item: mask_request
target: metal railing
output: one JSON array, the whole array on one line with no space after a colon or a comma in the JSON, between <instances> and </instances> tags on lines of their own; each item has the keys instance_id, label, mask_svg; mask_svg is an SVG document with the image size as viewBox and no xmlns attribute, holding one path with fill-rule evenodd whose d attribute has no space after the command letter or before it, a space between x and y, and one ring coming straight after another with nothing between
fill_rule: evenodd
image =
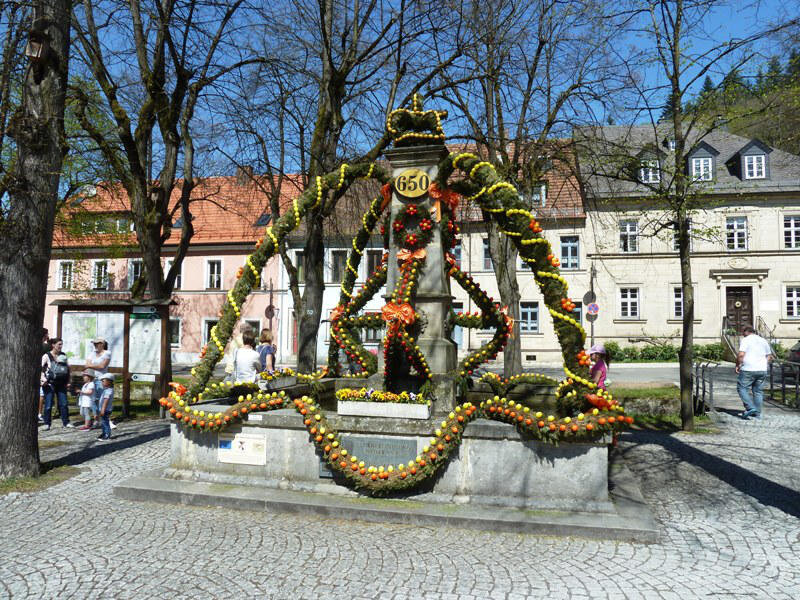
<instances>
[{"instance_id":1,"label":"metal railing","mask_svg":"<svg viewBox=\"0 0 800 600\"><path fill-rule=\"evenodd\" d=\"M694 414L701 415L707 412L713 415L714 411L714 380L715 370L720 366L719 362L708 360L702 361L695 361L692 366L693 374L693 383L692 381Z\"/></svg>"},{"instance_id":2,"label":"metal railing","mask_svg":"<svg viewBox=\"0 0 800 600\"><path fill-rule=\"evenodd\" d=\"M761 316L757 316L755 324L756 333L763 338L768 341L771 346L774 346L777 340L774 334L775 328L776 327L770 328L765 321Z\"/></svg>"},{"instance_id":3,"label":"metal railing","mask_svg":"<svg viewBox=\"0 0 800 600\"><path fill-rule=\"evenodd\" d=\"M779 402L784 405L796 408L800 408L800 363L775 359L769 363L769 391L770 399L774 402Z\"/></svg>"},{"instance_id":4,"label":"metal railing","mask_svg":"<svg viewBox=\"0 0 800 600\"><path fill-rule=\"evenodd\" d=\"M722 320L721 332L720 333L722 342L724 347L728 353L728 358L735 361L738 352L740 337L739 332L731 324L727 316L724 316Z\"/></svg>"}]
</instances>

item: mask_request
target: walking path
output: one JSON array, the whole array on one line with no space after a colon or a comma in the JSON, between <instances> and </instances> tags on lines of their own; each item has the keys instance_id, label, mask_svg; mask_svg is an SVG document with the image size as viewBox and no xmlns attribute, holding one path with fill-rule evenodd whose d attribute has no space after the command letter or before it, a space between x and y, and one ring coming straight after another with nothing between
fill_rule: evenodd
<instances>
[{"instance_id":1,"label":"walking path","mask_svg":"<svg viewBox=\"0 0 800 600\"><path fill-rule=\"evenodd\" d=\"M454 599L595 598L670 599L705 598L792 599L800 596L800 449L797 444L800 413L768 405L763 422L744 422L724 412L718 413L721 434L625 433L619 443L626 462L640 479L642 490L662 528L661 542L650 545L529 536L404 525L370 524L340 520L129 502L113 497L112 487L129 476L166 465L169 441L166 423L155 421L120 423L114 441L98 446L92 434L57 427L41 434L43 459L80 466L81 474L39 493L0 496L3 534L0 540L0 598L155 598L243 598L308 599L417 598Z\"/></svg>"}]
</instances>

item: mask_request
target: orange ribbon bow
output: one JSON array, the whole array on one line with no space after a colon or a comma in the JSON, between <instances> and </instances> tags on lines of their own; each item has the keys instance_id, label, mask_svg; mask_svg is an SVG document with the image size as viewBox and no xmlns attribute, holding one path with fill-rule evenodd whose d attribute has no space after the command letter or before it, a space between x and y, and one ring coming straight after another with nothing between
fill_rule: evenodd
<instances>
[{"instance_id":1,"label":"orange ribbon bow","mask_svg":"<svg viewBox=\"0 0 800 600\"><path fill-rule=\"evenodd\" d=\"M412 251L404 248L397 252L397 259L402 262L407 262L416 259L422 260L426 257L426 253L425 249L419 249Z\"/></svg>"},{"instance_id":2,"label":"orange ribbon bow","mask_svg":"<svg viewBox=\"0 0 800 600\"><path fill-rule=\"evenodd\" d=\"M514 319L508 312L508 305L501 308L501 312L504 318L506 326L509 332L509 337L513 339L514 335L513 334Z\"/></svg>"},{"instance_id":3,"label":"orange ribbon bow","mask_svg":"<svg viewBox=\"0 0 800 600\"><path fill-rule=\"evenodd\" d=\"M410 326L415 320L415 311L409 303L396 304L392 303L388 303L382 307L382 316L383 320L390 323L395 322L400 322Z\"/></svg>"},{"instance_id":4,"label":"orange ribbon bow","mask_svg":"<svg viewBox=\"0 0 800 600\"><path fill-rule=\"evenodd\" d=\"M388 204L390 203L392 194L392 183L388 183L381 187L381 193L383 197L383 201L380 208L381 211L385 209Z\"/></svg>"},{"instance_id":5,"label":"orange ribbon bow","mask_svg":"<svg viewBox=\"0 0 800 600\"><path fill-rule=\"evenodd\" d=\"M330 317L330 321L333 322L341 318L345 311L343 305L337 305L331 312Z\"/></svg>"},{"instance_id":6,"label":"orange ribbon bow","mask_svg":"<svg viewBox=\"0 0 800 600\"><path fill-rule=\"evenodd\" d=\"M459 202L460 195L448 188L443 189L435 182L430 185L428 192L431 198L435 199L435 218L439 223L442 217L441 210L441 203L444 202L451 212L455 212Z\"/></svg>"}]
</instances>

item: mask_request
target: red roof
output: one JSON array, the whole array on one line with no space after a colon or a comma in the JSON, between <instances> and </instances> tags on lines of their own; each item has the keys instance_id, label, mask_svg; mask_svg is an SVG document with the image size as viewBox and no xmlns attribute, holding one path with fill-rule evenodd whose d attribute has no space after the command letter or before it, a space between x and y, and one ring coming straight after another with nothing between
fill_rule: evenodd
<instances>
[{"instance_id":1,"label":"red roof","mask_svg":"<svg viewBox=\"0 0 800 600\"><path fill-rule=\"evenodd\" d=\"M262 189L259 181L229 176L204 178L193 190L190 208L194 229L193 244L250 243L262 236L267 225L275 222L274 216L267 223L258 221L263 215L271 213L266 189ZM80 223L130 218L130 201L122 186L98 185L93 195L84 194L77 202L73 202L58 218L54 235L54 245L62 247L83 247L116 245L136 245L135 235L131 232L99 233L82 229ZM289 176L284 180L281 191L280 204L282 212L299 193L297 176ZM178 206L181 190L179 181L171 195L170 207L173 224L180 225L181 211ZM178 244L180 229L176 227L173 234L166 242L166 246Z\"/></svg>"}]
</instances>

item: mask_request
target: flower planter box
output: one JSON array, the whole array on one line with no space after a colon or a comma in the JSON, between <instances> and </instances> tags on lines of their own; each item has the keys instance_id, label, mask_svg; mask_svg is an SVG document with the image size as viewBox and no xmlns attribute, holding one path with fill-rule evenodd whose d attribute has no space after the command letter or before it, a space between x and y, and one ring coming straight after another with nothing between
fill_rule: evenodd
<instances>
[{"instance_id":1,"label":"flower planter box","mask_svg":"<svg viewBox=\"0 0 800 600\"><path fill-rule=\"evenodd\" d=\"M413 419L425 420L430 418L430 405L393 403L385 402L353 401L349 401L339 400L337 404L337 411L339 415Z\"/></svg>"},{"instance_id":2,"label":"flower planter box","mask_svg":"<svg viewBox=\"0 0 800 600\"><path fill-rule=\"evenodd\" d=\"M281 376L269 381L263 380L259 380L258 385L261 391L277 390L296 385L298 382L297 376Z\"/></svg>"}]
</instances>

